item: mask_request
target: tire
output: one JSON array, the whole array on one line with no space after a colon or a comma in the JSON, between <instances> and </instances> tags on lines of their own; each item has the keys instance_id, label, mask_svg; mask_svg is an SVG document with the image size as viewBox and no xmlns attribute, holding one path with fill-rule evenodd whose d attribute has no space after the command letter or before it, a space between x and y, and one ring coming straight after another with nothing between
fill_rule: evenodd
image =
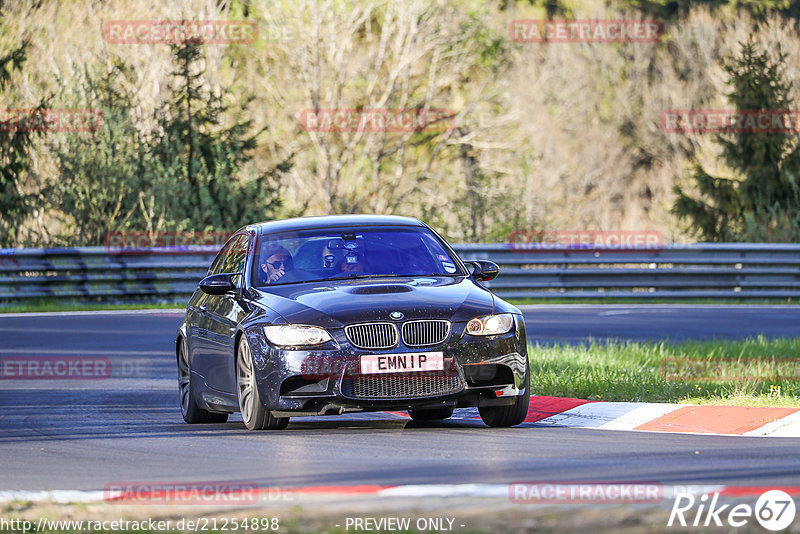
<instances>
[{"instance_id":1,"label":"tire","mask_svg":"<svg viewBox=\"0 0 800 534\"><path fill-rule=\"evenodd\" d=\"M244 335L239 339L236 357L237 393L241 415L247 430L277 430L286 428L289 422L289 417L278 418L273 416L271 412L263 407L256 384L251 351Z\"/></svg>"},{"instance_id":2,"label":"tire","mask_svg":"<svg viewBox=\"0 0 800 534\"><path fill-rule=\"evenodd\" d=\"M228 413L216 413L200 408L196 401L194 388L185 339L181 338L179 343L177 359L178 359L178 383L179 397L182 415L185 422L191 424L202 424L223 423L227 421Z\"/></svg>"},{"instance_id":3,"label":"tire","mask_svg":"<svg viewBox=\"0 0 800 534\"><path fill-rule=\"evenodd\" d=\"M453 415L453 407L442 407L444 408L422 409L409 409L408 412L413 420L418 421L443 420L447 419Z\"/></svg>"},{"instance_id":4,"label":"tire","mask_svg":"<svg viewBox=\"0 0 800 534\"><path fill-rule=\"evenodd\" d=\"M525 374L525 388L524 393L516 398L513 404L506 406L493 406L479 407L480 416L484 423L491 427L508 427L520 424L525 420L529 408L530 398L530 369Z\"/></svg>"}]
</instances>

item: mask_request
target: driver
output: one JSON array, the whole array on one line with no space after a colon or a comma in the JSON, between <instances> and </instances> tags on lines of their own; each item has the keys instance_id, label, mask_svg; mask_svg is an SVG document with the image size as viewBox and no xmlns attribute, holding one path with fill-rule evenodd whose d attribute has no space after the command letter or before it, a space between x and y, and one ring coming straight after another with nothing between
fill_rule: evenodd
<instances>
[{"instance_id":1,"label":"driver","mask_svg":"<svg viewBox=\"0 0 800 534\"><path fill-rule=\"evenodd\" d=\"M268 248L262 253L259 274L259 278L261 282L269 284L274 283L283 277L287 271L293 270L293 263L291 255L288 250L281 246L276 245Z\"/></svg>"}]
</instances>

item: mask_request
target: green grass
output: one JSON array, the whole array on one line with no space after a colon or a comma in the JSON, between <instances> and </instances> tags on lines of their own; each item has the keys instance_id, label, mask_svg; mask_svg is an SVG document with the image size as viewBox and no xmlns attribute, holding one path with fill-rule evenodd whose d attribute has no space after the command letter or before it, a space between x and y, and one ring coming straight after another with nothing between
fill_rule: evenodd
<instances>
[{"instance_id":1,"label":"green grass","mask_svg":"<svg viewBox=\"0 0 800 534\"><path fill-rule=\"evenodd\" d=\"M769 339L758 337L740 341L715 341L687 342L675 344L663 342L643 343L593 342L583 345L529 345L533 394L608 401L665 402L759 406L783 406L800 407L800 367L795 360L800 359L800 338ZM719 376L721 368L726 376Z\"/></svg>"},{"instance_id":2,"label":"green grass","mask_svg":"<svg viewBox=\"0 0 800 534\"><path fill-rule=\"evenodd\" d=\"M72 300L60 301L56 301L48 299L35 299L33 300L18 304L17 303L0 305L0 313L47 312L72 311L126 310L159 309L185 308L187 302L164 302L160 303L146 302L133 302L116 304L112 303Z\"/></svg>"}]
</instances>

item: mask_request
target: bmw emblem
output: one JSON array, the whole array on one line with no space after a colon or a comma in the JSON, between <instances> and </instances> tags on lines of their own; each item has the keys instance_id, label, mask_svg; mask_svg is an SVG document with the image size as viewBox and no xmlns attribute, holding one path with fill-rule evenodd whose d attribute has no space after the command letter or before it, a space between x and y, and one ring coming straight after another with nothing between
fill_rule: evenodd
<instances>
[{"instance_id":1,"label":"bmw emblem","mask_svg":"<svg viewBox=\"0 0 800 534\"><path fill-rule=\"evenodd\" d=\"M404 314L398 311L394 311L389 314L389 315L391 319L395 320L399 320L403 318L404 316Z\"/></svg>"}]
</instances>

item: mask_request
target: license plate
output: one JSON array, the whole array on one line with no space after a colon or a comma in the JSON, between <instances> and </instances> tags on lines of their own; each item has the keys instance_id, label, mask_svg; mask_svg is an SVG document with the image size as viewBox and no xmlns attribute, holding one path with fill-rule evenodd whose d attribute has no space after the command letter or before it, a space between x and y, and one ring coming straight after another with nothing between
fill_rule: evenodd
<instances>
[{"instance_id":1,"label":"license plate","mask_svg":"<svg viewBox=\"0 0 800 534\"><path fill-rule=\"evenodd\" d=\"M422 352L418 353L408 353L392 354L370 355L361 356L360 362L361 374L391 373L417 371L440 371L444 369L444 365L443 352Z\"/></svg>"}]
</instances>

